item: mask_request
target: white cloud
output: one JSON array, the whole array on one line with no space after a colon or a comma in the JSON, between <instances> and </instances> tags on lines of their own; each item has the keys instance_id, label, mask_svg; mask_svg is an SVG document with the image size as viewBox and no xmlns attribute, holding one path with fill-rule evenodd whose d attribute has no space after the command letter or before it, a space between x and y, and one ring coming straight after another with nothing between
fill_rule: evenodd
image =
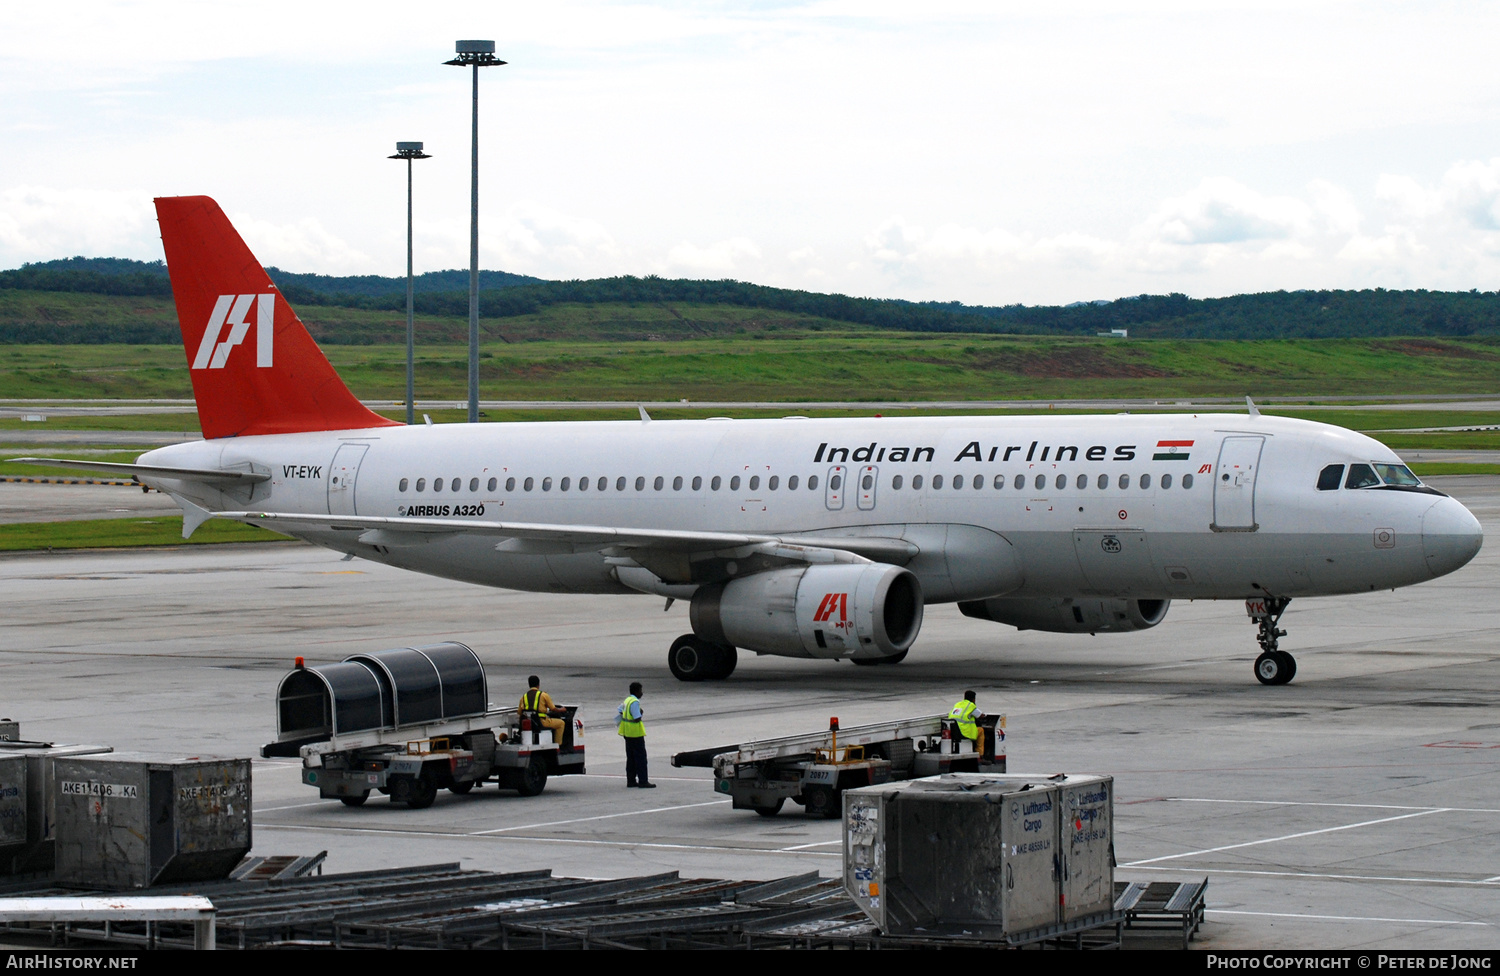
<instances>
[{"instance_id":1,"label":"white cloud","mask_svg":"<svg viewBox=\"0 0 1500 976\"><path fill-rule=\"evenodd\" d=\"M1467 161L1457 164L1445 174L1441 194L1444 203L1454 214L1476 229L1486 231L1500 230L1500 159L1493 159L1487 162Z\"/></svg>"},{"instance_id":2,"label":"white cloud","mask_svg":"<svg viewBox=\"0 0 1500 976\"><path fill-rule=\"evenodd\" d=\"M603 226L596 221L550 208L533 201L523 201L508 209L488 240L494 246L483 249L486 265L504 265L507 270L558 277L607 276L622 255L619 245Z\"/></svg>"},{"instance_id":3,"label":"white cloud","mask_svg":"<svg viewBox=\"0 0 1500 976\"><path fill-rule=\"evenodd\" d=\"M147 259L145 251L156 239L155 216L149 193L141 190L116 191L80 188L65 189L49 186L23 185L0 189L0 264L9 267L30 261L76 256L132 256ZM161 257L157 246L150 259Z\"/></svg>"},{"instance_id":4,"label":"white cloud","mask_svg":"<svg viewBox=\"0 0 1500 976\"><path fill-rule=\"evenodd\" d=\"M309 217L286 223L274 223L243 213L234 213L229 217L258 260L265 265L273 265L288 271L304 272L309 270L324 274L362 274L373 262L371 256L325 228L319 220Z\"/></svg>"},{"instance_id":5,"label":"white cloud","mask_svg":"<svg viewBox=\"0 0 1500 976\"><path fill-rule=\"evenodd\" d=\"M1142 232L1147 238L1169 244L1185 245L1238 243L1243 241L1284 239L1305 234L1311 228L1312 210L1305 202L1288 197L1263 195L1234 180L1220 177L1204 179L1193 191L1167 201L1163 207L1148 218Z\"/></svg>"},{"instance_id":6,"label":"white cloud","mask_svg":"<svg viewBox=\"0 0 1500 976\"><path fill-rule=\"evenodd\" d=\"M714 278L746 277L749 268L761 258L761 251L754 241L744 237L735 237L703 246L684 241L669 248L661 271L665 275Z\"/></svg>"}]
</instances>

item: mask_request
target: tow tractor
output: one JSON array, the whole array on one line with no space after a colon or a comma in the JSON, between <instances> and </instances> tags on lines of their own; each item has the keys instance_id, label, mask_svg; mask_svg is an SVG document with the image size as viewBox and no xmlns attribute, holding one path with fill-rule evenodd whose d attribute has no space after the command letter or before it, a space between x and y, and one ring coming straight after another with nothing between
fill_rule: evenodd
<instances>
[{"instance_id":1,"label":"tow tractor","mask_svg":"<svg viewBox=\"0 0 1500 976\"><path fill-rule=\"evenodd\" d=\"M731 797L734 809L752 809L762 816L776 816L788 799L803 806L810 817L831 818L840 816L842 790L900 779L930 776L950 772L1006 772L1004 715L985 716L977 722L985 729L985 754L976 753L973 742L960 736L956 722L945 714L840 729L837 717L830 718L829 731L774 738L675 754L670 761L674 767L713 768L716 791Z\"/></svg>"},{"instance_id":2,"label":"tow tractor","mask_svg":"<svg viewBox=\"0 0 1500 976\"><path fill-rule=\"evenodd\" d=\"M582 723L575 706L558 704L567 711L562 741L557 742L535 713L489 706L486 675L476 652L459 642L355 654L340 663L308 668L299 656L295 669L283 678L277 693L278 736L260 750L263 757L301 757L304 783L318 788L322 798L337 798L350 807L363 805L375 790L414 809L431 806L441 788L462 795L489 781L527 797L542 793L550 776L586 773Z\"/></svg>"}]
</instances>

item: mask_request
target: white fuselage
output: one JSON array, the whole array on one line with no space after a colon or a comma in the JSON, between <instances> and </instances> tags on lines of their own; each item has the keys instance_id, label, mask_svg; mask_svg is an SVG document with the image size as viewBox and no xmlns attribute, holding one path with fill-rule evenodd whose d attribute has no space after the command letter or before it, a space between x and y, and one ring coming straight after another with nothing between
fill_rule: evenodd
<instances>
[{"instance_id":1,"label":"white fuselage","mask_svg":"<svg viewBox=\"0 0 1500 976\"><path fill-rule=\"evenodd\" d=\"M1480 547L1479 523L1457 501L1427 489L1372 488L1317 491L1319 472L1330 463L1400 463L1388 447L1342 428L1283 418L1235 415L1062 416L588 422L418 426L216 439L150 451L140 463L269 472L270 480L236 494L163 478L143 479L207 509L535 523L772 534L867 535L908 540L919 551L905 566L918 576L927 602L1009 597L1231 598L1322 595L1390 588L1429 580L1464 565ZM620 561L588 547L515 545L479 534L428 535L400 545L371 544L354 531L321 528L297 533L321 545L404 568L481 584L536 591L630 592L642 586L621 581Z\"/></svg>"}]
</instances>

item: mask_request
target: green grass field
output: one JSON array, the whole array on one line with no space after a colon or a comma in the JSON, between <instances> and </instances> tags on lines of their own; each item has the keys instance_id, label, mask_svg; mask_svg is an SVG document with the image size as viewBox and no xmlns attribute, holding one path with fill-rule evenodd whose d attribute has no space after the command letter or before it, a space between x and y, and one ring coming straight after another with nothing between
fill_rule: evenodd
<instances>
[{"instance_id":1,"label":"green grass field","mask_svg":"<svg viewBox=\"0 0 1500 976\"><path fill-rule=\"evenodd\" d=\"M0 524L0 551L44 550L90 548L109 548L287 541L287 537L259 527L218 519L211 520L200 527L189 540L182 540L182 517L163 516L159 517L88 520L45 523L22 523Z\"/></svg>"},{"instance_id":2,"label":"green grass field","mask_svg":"<svg viewBox=\"0 0 1500 976\"><path fill-rule=\"evenodd\" d=\"M1387 395L1394 393L1461 394L1500 390L1500 342L1475 339L1349 339L1236 342L1212 340L1117 340L880 332L805 319L767 326L744 308L705 309L752 323L753 328L695 332L689 325L653 333L631 306L556 306L540 316L497 320L505 329L530 318L549 320L531 331L552 338L484 342L481 351L481 393L485 398L525 400L680 400L846 401L1116 397ZM191 393L183 349L172 345L0 345L0 389L7 398L187 398ZM324 345L324 350L347 383L361 398L397 400L404 394L404 346L394 340L376 345ZM416 355L419 399L461 399L466 396L466 349L455 344L421 344ZM641 327L628 338L605 338L599 320L614 313ZM316 309L317 314L364 316L378 314L346 309ZM428 332L449 332L451 323L431 323Z\"/></svg>"}]
</instances>

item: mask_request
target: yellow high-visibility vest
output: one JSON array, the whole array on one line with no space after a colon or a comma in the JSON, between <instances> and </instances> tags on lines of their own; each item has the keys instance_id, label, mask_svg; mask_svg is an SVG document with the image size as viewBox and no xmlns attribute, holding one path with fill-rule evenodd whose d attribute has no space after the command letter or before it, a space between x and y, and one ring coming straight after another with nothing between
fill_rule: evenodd
<instances>
[{"instance_id":1,"label":"yellow high-visibility vest","mask_svg":"<svg viewBox=\"0 0 1500 976\"><path fill-rule=\"evenodd\" d=\"M618 734L624 737L639 738L645 735L643 719L630 719L631 705L640 701L635 695L628 695L620 707L618 718Z\"/></svg>"},{"instance_id":2,"label":"yellow high-visibility vest","mask_svg":"<svg viewBox=\"0 0 1500 976\"><path fill-rule=\"evenodd\" d=\"M976 739L978 730L977 726L972 717L977 707L974 702L965 699L956 703L950 711L949 717L956 720L961 734L967 739Z\"/></svg>"}]
</instances>

